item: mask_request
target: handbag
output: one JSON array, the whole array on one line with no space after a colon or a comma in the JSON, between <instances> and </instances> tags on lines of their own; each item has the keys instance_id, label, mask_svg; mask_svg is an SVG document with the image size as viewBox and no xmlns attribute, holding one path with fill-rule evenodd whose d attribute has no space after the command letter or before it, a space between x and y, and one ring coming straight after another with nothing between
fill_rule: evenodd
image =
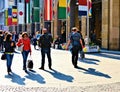
<instances>
[{"instance_id":1,"label":"handbag","mask_svg":"<svg viewBox=\"0 0 120 92\"><path fill-rule=\"evenodd\" d=\"M24 45L20 45L22 46L17 46L17 50L22 52L23 50Z\"/></svg>"},{"instance_id":2,"label":"handbag","mask_svg":"<svg viewBox=\"0 0 120 92\"><path fill-rule=\"evenodd\" d=\"M31 57L31 55L29 55L27 62L27 68L29 69L33 69L33 61Z\"/></svg>"},{"instance_id":3,"label":"handbag","mask_svg":"<svg viewBox=\"0 0 120 92\"><path fill-rule=\"evenodd\" d=\"M6 60L6 56L4 52L1 56L1 60Z\"/></svg>"}]
</instances>

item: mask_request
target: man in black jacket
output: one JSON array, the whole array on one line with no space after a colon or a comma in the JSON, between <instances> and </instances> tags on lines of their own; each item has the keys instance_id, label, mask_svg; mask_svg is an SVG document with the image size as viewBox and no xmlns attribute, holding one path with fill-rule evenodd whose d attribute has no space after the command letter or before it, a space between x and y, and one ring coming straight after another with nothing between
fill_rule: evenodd
<instances>
[{"instance_id":1,"label":"man in black jacket","mask_svg":"<svg viewBox=\"0 0 120 92\"><path fill-rule=\"evenodd\" d=\"M47 54L48 62L49 69L53 69L50 67L52 66L51 53L51 48L50 50L51 46L52 42L53 42L52 35L49 33L48 32L46 28L43 28L42 32L43 30L43 34L40 38L38 42L39 42L39 45L41 48L42 61L41 66L42 67L38 68L44 70L45 58L45 54Z\"/></svg>"}]
</instances>

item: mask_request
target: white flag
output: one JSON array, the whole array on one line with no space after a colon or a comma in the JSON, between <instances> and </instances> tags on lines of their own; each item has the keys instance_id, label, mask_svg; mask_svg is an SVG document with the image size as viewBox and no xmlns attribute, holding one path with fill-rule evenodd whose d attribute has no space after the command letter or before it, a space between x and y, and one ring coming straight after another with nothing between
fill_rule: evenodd
<instances>
[{"instance_id":1,"label":"white flag","mask_svg":"<svg viewBox=\"0 0 120 92\"><path fill-rule=\"evenodd\" d=\"M24 9L24 3L18 3L18 24L24 24L25 23L24 20L24 14L25 16L24 12L25 14Z\"/></svg>"}]
</instances>

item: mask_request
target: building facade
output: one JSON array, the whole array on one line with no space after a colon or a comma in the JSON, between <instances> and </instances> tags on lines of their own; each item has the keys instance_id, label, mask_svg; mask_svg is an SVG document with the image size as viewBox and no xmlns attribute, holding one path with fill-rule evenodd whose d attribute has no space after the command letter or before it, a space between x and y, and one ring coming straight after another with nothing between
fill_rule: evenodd
<instances>
[{"instance_id":1,"label":"building facade","mask_svg":"<svg viewBox=\"0 0 120 92\"><path fill-rule=\"evenodd\" d=\"M92 17L89 18L89 37L91 32L91 31L95 31L96 35L96 39L98 40L98 43L101 47L102 48L110 50L120 50L120 1L118 0L92 0ZM70 32L70 29L75 26L79 28L83 35L83 37L85 37L87 33L86 20L86 16L82 16L81 19L78 15L78 8L77 4L76 4L78 0L70 0L70 17L67 17L66 21L67 29L66 34L66 38L67 38ZM59 35L61 30L60 28L61 26L58 18L56 16L57 21L54 22L54 26L55 25L57 25L57 29L56 26L54 27L54 31L58 31L53 33L55 34L53 35ZM56 10L56 11L58 15L58 10ZM59 3L59 0L58 1L57 3Z\"/></svg>"},{"instance_id":2,"label":"building facade","mask_svg":"<svg viewBox=\"0 0 120 92\"><path fill-rule=\"evenodd\" d=\"M120 50L120 0L102 0L102 34L101 32L102 38L102 47L107 49L116 50Z\"/></svg>"},{"instance_id":3,"label":"building facade","mask_svg":"<svg viewBox=\"0 0 120 92\"><path fill-rule=\"evenodd\" d=\"M28 32L32 30L32 32L34 35L35 31L40 31L41 28L45 26L44 15L44 4L43 4L45 0L0 0L0 29L3 29L8 26L8 30L17 30L18 32L23 31L28 31ZM96 37L98 40L99 44L101 47L102 48L110 50L120 50L120 0L92 0L92 15L93 16L89 17L89 37L91 36L91 32L94 31L95 31L96 35ZM66 19L59 19L59 14L60 14L59 10L59 6L60 0L52 0L53 4L52 3L53 11L53 16L51 21L49 22L51 23L50 26L52 35L55 37L58 35L60 35L64 32L65 32L66 40L67 41L68 36L71 31L70 29L75 26L79 28L79 30L82 32L84 39L87 33L87 28L86 24L87 24L86 16L83 16L79 17L78 14L78 4L77 4L79 0L66 0L67 3L66 9L69 11L69 16L67 12L66 17ZM11 11L10 9L14 7L11 6L19 6L18 3L24 3L23 4L28 3L25 5L23 5L24 11L23 9L23 13L25 13L22 24L19 24L19 23L20 20L18 15L20 14L22 17L22 12L19 12L19 7L17 7L17 18L18 19L13 19L13 17L15 18L15 12L12 12L12 14L13 15L8 15L6 16L7 13L11 14L10 12L5 12L9 10ZM8 21L9 23L11 22L11 18L18 23L17 25L11 25L13 24L8 25Z\"/></svg>"}]
</instances>

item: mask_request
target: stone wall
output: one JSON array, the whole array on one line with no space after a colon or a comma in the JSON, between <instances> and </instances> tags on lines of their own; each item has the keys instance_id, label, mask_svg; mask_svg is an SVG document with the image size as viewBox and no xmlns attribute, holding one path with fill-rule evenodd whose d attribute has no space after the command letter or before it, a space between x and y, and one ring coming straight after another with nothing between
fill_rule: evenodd
<instances>
[{"instance_id":1,"label":"stone wall","mask_svg":"<svg viewBox=\"0 0 120 92\"><path fill-rule=\"evenodd\" d=\"M118 0L102 0L102 48L113 50L120 50L120 1Z\"/></svg>"}]
</instances>

